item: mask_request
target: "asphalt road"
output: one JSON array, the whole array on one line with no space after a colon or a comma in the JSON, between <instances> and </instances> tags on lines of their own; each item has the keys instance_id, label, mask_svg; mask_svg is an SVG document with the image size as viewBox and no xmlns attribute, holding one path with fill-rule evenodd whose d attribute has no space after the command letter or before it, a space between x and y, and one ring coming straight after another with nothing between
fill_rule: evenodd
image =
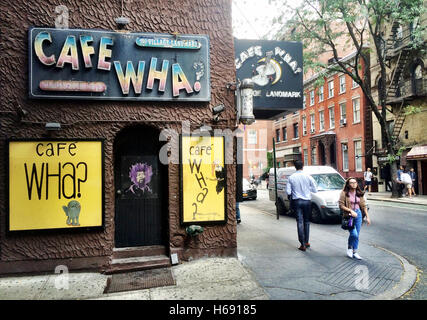
<instances>
[{"instance_id":1,"label":"asphalt road","mask_svg":"<svg viewBox=\"0 0 427 320\"><path fill-rule=\"evenodd\" d=\"M371 245L382 247L406 258L409 262L417 267L419 276L416 284L411 291L404 295L401 299L416 300L427 300L427 252L426 248L427 244L426 230L427 222L427 207L407 204L403 204L389 203L369 200L371 222L370 226L363 225L360 237L360 241L364 242ZM274 202L269 200L267 190L263 189L258 189L258 196L257 200L249 200L244 203L275 216L276 212ZM326 232L337 233L342 233L338 223L323 223L319 226ZM296 218L285 216L280 216L279 219L290 219L294 220Z\"/></svg>"}]
</instances>

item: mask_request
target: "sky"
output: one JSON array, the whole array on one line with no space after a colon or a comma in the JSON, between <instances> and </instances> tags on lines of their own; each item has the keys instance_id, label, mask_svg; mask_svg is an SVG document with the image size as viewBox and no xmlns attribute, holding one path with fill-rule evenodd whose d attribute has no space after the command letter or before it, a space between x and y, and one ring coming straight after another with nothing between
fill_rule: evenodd
<instances>
[{"instance_id":1,"label":"sky","mask_svg":"<svg viewBox=\"0 0 427 320\"><path fill-rule=\"evenodd\" d=\"M271 40L271 31L272 25L271 20L280 13L281 9L276 6L269 4L269 0L232 0L233 36L239 39L260 39L265 35L270 33L270 36L266 38ZM291 2L293 6L301 0L292 0ZM288 1L283 0L282 3L286 3Z\"/></svg>"}]
</instances>

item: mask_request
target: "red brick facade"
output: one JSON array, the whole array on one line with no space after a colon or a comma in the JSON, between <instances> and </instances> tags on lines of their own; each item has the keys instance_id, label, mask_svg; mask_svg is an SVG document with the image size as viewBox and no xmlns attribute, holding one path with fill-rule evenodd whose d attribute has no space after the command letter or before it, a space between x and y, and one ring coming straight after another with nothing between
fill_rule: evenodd
<instances>
[{"instance_id":1,"label":"red brick facade","mask_svg":"<svg viewBox=\"0 0 427 320\"><path fill-rule=\"evenodd\" d=\"M280 167L292 165L292 160L299 159L303 160L305 165L329 165L335 168L345 177L355 177L363 179L363 173L371 163L371 150L372 133L369 107L361 89L357 84L353 86L353 81L350 76L337 73L324 76L324 84L316 88L314 82L318 79L316 76L304 81L305 104L303 109L275 122L273 131L276 140L281 139L276 144L276 159Z\"/></svg>"}]
</instances>

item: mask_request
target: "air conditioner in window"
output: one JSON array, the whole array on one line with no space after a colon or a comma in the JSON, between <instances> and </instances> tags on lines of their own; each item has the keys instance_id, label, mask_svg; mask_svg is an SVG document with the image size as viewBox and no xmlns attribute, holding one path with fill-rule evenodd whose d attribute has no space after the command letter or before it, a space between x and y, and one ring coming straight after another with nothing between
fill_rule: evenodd
<instances>
[{"instance_id":1,"label":"air conditioner in window","mask_svg":"<svg viewBox=\"0 0 427 320\"><path fill-rule=\"evenodd\" d=\"M345 126L347 122L346 119L341 119L340 121L340 125Z\"/></svg>"},{"instance_id":2,"label":"air conditioner in window","mask_svg":"<svg viewBox=\"0 0 427 320\"><path fill-rule=\"evenodd\" d=\"M342 145L342 150L345 151L348 149L348 146L345 144Z\"/></svg>"},{"instance_id":3,"label":"air conditioner in window","mask_svg":"<svg viewBox=\"0 0 427 320\"><path fill-rule=\"evenodd\" d=\"M314 127L313 129L312 127L310 130L310 133L314 133L315 131Z\"/></svg>"}]
</instances>

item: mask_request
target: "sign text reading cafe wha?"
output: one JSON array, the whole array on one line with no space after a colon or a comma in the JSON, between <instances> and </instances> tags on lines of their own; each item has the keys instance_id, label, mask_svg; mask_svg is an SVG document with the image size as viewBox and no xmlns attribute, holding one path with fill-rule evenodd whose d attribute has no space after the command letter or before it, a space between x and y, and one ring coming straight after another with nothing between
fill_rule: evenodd
<instances>
[{"instance_id":1,"label":"sign text reading cafe wha?","mask_svg":"<svg viewBox=\"0 0 427 320\"><path fill-rule=\"evenodd\" d=\"M210 101L209 37L204 35L182 35L176 36L168 34L146 33L122 33L98 30L35 28L30 28L29 33L29 97L34 98L117 100L162 101Z\"/></svg>"}]
</instances>

